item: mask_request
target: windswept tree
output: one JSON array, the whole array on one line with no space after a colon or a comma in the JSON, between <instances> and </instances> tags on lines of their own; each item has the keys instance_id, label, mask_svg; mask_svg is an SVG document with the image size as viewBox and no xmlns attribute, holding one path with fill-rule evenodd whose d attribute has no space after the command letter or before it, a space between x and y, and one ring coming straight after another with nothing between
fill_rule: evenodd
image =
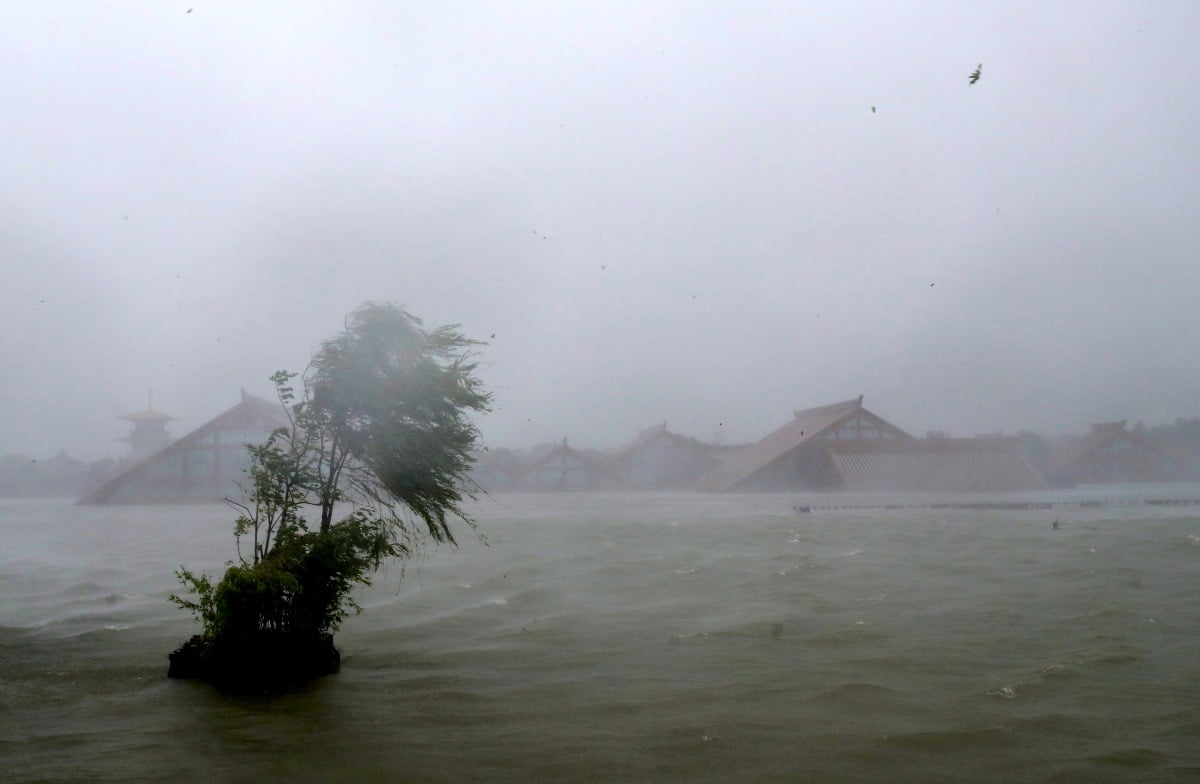
<instances>
[{"instance_id":1,"label":"windswept tree","mask_svg":"<svg viewBox=\"0 0 1200 784\"><path fill-rule=\"evenodd\" d=\"M385 559L406 557L425 539L454 543L453 520L475 527L463 504L471 491L467 476L480 435L470 415L487 410L491 398L475 375L474 342L452 325L426 331L418 318L392 304L366 304L348 315L344 332L322 344L302 377L299 393L292 385L297 375L281 371L271 377L291 423L260 445L248 446L252 460L243 499L228 501L239 513L235 526L238 556L217 584L182 567L178 575L195 600L172 595L172 601L198 616L204 631L171 656L171 674L254 684L270 675L292 680L337 670L338 656L331 637L349 612L358 610L350 594L356 585L366 584Z\"/></svg>"}]
</instances>

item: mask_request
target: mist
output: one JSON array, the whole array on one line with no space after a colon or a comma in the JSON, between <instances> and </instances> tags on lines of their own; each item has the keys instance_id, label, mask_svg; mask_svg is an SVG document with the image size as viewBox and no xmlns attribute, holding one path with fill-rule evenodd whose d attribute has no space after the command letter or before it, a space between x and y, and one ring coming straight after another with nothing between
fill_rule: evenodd
<instances>
[{"instance_id":1,"label":"mist","mask_svg":"<svg viewBox=\"0 0 1200 784\"><path fill-rule=\"evenodd\" d=\"M910 433L1083 432L1092 420L1166 421L1199 413L1200 369L1191 352L1199 330L1196 205L1199 201L1194 41L1200 10L1189 3L848 4L829 7L682 3L428 7L364 3L257 7L193 0L188 3L79 4L13 9L0 37L3 60L0 175L1 312L0 453L68 453L86 459L124 452L120 415L145 408L148 391L179 436L236 402L239 388L269 397L275 369L302 370L319 342L341 330L345 314L368 299L399 302L431 326L452 322L480 341L480 376L495 393L495 409L480 422L487 443L515 447L569 437L573 444L611 448L657 421L702 440L755 441L800 409L864 394L866 406Z\"/></svg>"}]
</instances>

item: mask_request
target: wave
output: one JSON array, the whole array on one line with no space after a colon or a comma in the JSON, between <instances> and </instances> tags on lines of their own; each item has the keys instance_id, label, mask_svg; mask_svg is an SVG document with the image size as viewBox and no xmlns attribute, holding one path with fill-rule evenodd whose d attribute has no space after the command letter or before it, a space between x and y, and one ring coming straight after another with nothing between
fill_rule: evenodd
<instances>
[{"instance_id":1,"label":"wave","mask_svg":"<svg viewBox=\"0 0 1200 784\"><path fill-rule=\"evenodd\" d=\"M330 781L352 770L386 779L401 759L413 780L551 780L768 780L806 775L815 780L971 780L1120 779L1183 770L1197 730L1195 632L1200 625L1200 584L1196 580L1195 516L1138 520L1117 508L1088 509L1090 526L1052 532L1044 513L953 510L815 513L798 522L790 498L614 499L563 495L544 500L517 498L480 524L491 544L465 539L458 548L431 548L404 571L394 568L357 596L367 612L348 618L339 634L343 673L276 701L228 700L206 688L165 681L165 654L190 634L195 622L167 602L178 564L222 564L231 554L225 510L186 510L162 528L153 517L164 510L123 510L130 522L75 507L5 534L0 573L0 698L11 724L44 732L14 776L52 769L63 778L154 778L149 769L271 776L282 758L288 771ZM145 760L111 752L127 743L147 750ZM194 728L198 743L179 744L179 727Z\"/></svg>"}]
</instances>

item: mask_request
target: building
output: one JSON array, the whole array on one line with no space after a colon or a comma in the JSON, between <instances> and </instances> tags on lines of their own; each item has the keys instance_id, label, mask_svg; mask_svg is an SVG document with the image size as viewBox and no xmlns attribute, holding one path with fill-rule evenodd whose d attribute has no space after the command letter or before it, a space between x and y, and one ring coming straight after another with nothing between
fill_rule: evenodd
<instances>
[{"instance_id":1,"label":"building","mask_svg":"<svg viewBox=\"0 0 1200 784\"><path fill-rule=\"evenodd\" d=\"M855 399L795 412L792 420L757 442L731 455L718 466L699 479L698 489L720 492L776 491L810 491L842 488L844 484L826 446L834 441L916 440L908 434L864 408L861 395Z\"/></svg>"},{"instance_id":2,"label":"building","mask_svg":"<svg viewBox=\"0 0 1200 784\"><path fill-rule=\"evenodd\" d=\"M939 437L917 439L863 407L862 397L796 412L792 421L734 455L699 480L698 489L720 492L781 492L841 490L868 492L996 492L1045 489L1045 484L1020 452L1020 439L996 436L961 439Z\"/></svg>"},{"instance_id":3,"label":"building","mask_svg":"<svg viewBox=\"0 0 1200 784\"><path fill-rule=\"evenodd\" d=\"M488 449L473 453L474 461L468 475L473 486L467 489L471 491L477 489L487 492L507 492L515 489L521 472L520 458L510 450L502 449L494 450Z\"/></svg>"},{"instance_id":4,"label":"building","mask_svg":"<svg viewBox=\"0 0 1200 784\"><path fill-rule=\"evenodd\" d=\"M49 459L39 460L26 455L10 454L0 456L0 497L74 497L96 484L115 460L109 458L89 464L68 455L65 450L61 450Z\"/></svg>"},{"instance_id":5,"label":"building","mask_svg":"<svg viewBox=\"0 0 1200 784\"><path fill-rule=\"evenodd\" d=\"M118 417L132 423L133 427L129 435L122 439L130 444L129 461L140 462L171 444L172 438L166 428L167 423L175 418L161 412L155 411L148 394L148 404L146 410Z\"/></svg>"},{"instance_id":6,"label":"building","mask_svg":"<svg viewBox=\"0 0 1200 784\"><path fill-rule=\"evenodd\" d=\"M81 504L109 504L210 502L240 495L238 483L244 483L251 458L245 444L263 443L273 430L289 425L286 413L279 404L243 392L239 403L191 432L124 470L80 499Z\"/></svg>"},{"instance_id":7,"label":"building","mask_svg":"<svg viewBox=\"0 0 1200 784\"><path fill-rule=\"evenodd\" d=\"M1127 429L1125 419L1117 422L1092 423L1090 432L1059 452L1052 464L1050 476L1052 483L1066 485L1096 483L1167 481L1182 478L1187 474L1186 462L1169 453L1149 439Z\"/></svg>"},{"instance_id":8,"label":"building","mask_svg":"<svg viewBox=\"0 0 1200 784\"><path fill-rule=\"evenodd\" d=\"M717 448L703 443L693 438L670 432L665 422L641 431L632 441L619 449L608 461L608 471L626 484L636 488L677 489L688 487L700 476L718 465L719 461L715 454Z\"/></svg>"},{"instance_id":9,"label":"building","mask_svg":"<svg viewBox=\"0 0 1200 784\"><path fill-rule=\"evenodd\" d=\"M842 489L864 492L1001 492L1041 490L1047 487L1037 472L1020 451L1021 441L1017 437L985 436L972 438L939 438L880 441L832 441L827 444Z\"/></svg>"},{"instance_id":10,"label":"building","mask_svg":"<svg viewBox=\"0 0 1200 784\"><path fill-rule=\"evenodd\" d=\"M620 485L619 480L608 472L600 462L570 447L565 437L562 442L524 469L517 481L517 489L535 491L574 490L613 490Z\"/></svg>"}]
</instances>

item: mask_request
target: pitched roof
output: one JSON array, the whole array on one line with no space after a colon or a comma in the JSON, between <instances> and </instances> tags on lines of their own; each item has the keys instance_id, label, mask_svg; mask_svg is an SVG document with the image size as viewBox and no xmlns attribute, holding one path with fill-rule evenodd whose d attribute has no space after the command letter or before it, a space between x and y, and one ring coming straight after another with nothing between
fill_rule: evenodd
<instances>
[{"instance_id":1,"label":"pitched roof","mask_svg":"<svg viewBox=\"0 0 1200 784\"><path fill-rule=\"evenodd\" d=\"M1121 420L1116 422L1091 423L1091 431L1065 449L1054 463L1054 471L1059 472L1067 470L1086 457L1114 441L1124 438L1143 447L1149 451L1168 457L1172 457L1158 445L1137 433L1125 429L1126 421Z\"/></svg>"},{"instance_id":2,"label":"pitched roof","mask_svg":"<svg viewBox=\"0 0 1200 784\"><path fill-rule=\"evenodd\" d=\"M565 438L561 442L532 462L523 467L521 474L528 474L556 460L563 461L573 461L582 468L598 473L604 473L603 469L596 460L569 446Z\"/></svg>"},{"instance_id":3,"label":"pitched roof","mask_svg":"<svg viewBox=\"0 0 1200 784\"><path fill-rule=\"evenodd\" d=\"M664 438L683 446L707 450L711 448L697 439L672 432L666 427L668 423L664 422L639 431L634 439L616 450L611 456L608 462L612 464L618 463L657 439Z\"/></svg>"},{"instance_id":4,"label":"pitched roof","mask_svg":"<svg viewBox=\"0 0 1200 784\"><path fill-rule=\"evenodd\" d=\"M224 430L271 429L287 426L289 422L286 412L279 404L247 393L243 389L240 402L197 428L141 461L133 465L79 499L79 504L100 504L112 502L117 496L119 490L127 484L148 476L153 467L172 455L189 448L214 431Z\"/></svg>"},{"instance_id":5,"label":"pitched roof","mask_svg":"<svg viewBox=\"0 0 1200 784\"><path fill-rule=\"evenodd\" d=\"M615 486L619 482L598 461L569 446L564 438L562 442L533 462L524 467L517 478L520 483L533 486L537 489L544 489L535 478L542 469L549 467L553 468L557 460L559 469L566 471L573 465L588 475L590 485L592 477L600 486Z\"/></svg>"},{"instance_id":6,"label":"pitched roof","mask_svg":"<svg viewBox=\"0 0 1200 784\"><path fill-rule=\"evenodd\" d=\"M796 411L792 420L754 444L732 455L702 478L699 484L701 489L727 492L760 470L798 448L816 440L852 415L864 414L899 438L910 439L909 435L862 407L862 395L856 398L828 405Z\"/></svg>"},{"instance_id":7,"label":"pitched roof","mask_svg":"<svg viewBox=\"0 0 1200 784\"><path fill-rule=\"evenodd\" d=\"M667 427L667 422L663 422L640 430L632 440L618 449L613 454L613 460L618 460L627 455L633 452L662 435L675 435L670 433Z\"/></svg>"},{"instance_id":8,"label":"pitched roof","mask_svg":"<svg viewBox=\"0 0 1200 784\"><path fill-rule=\"evenodd\" d=\"M868 492L1002 492L1046 489L1045 484L1019 451L1019 438L977 437L960 439L940 438L919 440L831 441L827 445L834 463L848 490Z\"/></svg>"},{"instance_id":9,"label":"pitched roof","mask_svg":"<svg viewBox=\"0 0 1200 784\"><path fill-rule=\"evenodd\" d=\"M519 469L519 461L514 454L504 451L498 453L487 448L473 450L471 454L473 466L485 467L509 473L513 473Z\"/></svg>"}]
</instances>

